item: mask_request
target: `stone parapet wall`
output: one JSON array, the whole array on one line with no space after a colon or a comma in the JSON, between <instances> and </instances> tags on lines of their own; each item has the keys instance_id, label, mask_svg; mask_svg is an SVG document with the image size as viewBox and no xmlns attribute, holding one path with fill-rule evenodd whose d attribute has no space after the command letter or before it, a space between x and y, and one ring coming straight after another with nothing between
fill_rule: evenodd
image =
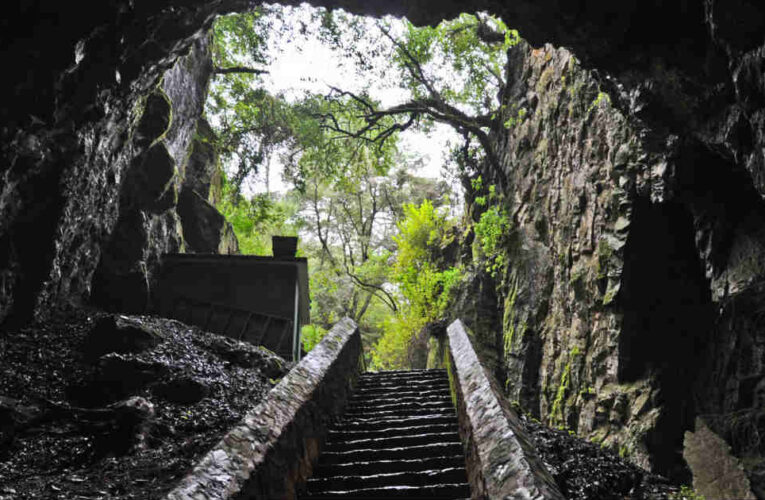
<instances>
[{"instance_id":1,"label":"stone parapet wall","mask_svg":"<svg viewBox=\"0 0 765 500\"><path fill-rule=\"evenodd\" d=\"M319 344L269 392L265 399L257 406L209 452L165 499L172 500L247 498L294 498L296 490L311 474L326 436L328 420L340 414L353 388L359 369L361 342L358 328L352 320L345 318L336 324Z\"/></svg>"},{"instance_id":2,"label":"stone parapet wall","mask_svg":"<svg viewBox=\"0 0 765 500\"><path fill-rule=\"evenodd\" d=\"M472 346L466 330L461 320L456 320L447 329L449 348L449 362L448 366L451 386L456 399L462 441L466 444L466 459L469 479L474 498L564 499L554 480L538 457L517 416L507 403L500 391L480 363Z\"/></svg>"}]
</instances>

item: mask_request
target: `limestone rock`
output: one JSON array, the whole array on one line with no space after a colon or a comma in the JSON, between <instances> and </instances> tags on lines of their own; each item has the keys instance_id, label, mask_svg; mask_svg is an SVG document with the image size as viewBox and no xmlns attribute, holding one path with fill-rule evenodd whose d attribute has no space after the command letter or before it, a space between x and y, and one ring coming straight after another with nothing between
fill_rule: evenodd
<instances>
[{"instance_id":1,"label":"limestone rock","mask_svg":"<svg viewBox=\"0 0 765 500\"><path fill-rule=\"evenodd\" d=\"M685 432L684 448L683 455L690 467L693 475L693 487L700 494L709 499L722 499L726 498L746 500L756 500L751 490L749 481L739 460L732 456L730 446L710 429L701 418L697 418L695 432Z\"/></svg>"},{"instance_id":2,"label":"limestone rock","mask_svg":"<svg viewBox=\"0 0 765 500\"><path fill-rule=\"evenodd\" d=\"M238 252L238 246L230 224L217 209L204 199L195 191L186 189L182 192L179 201L178 210L183 226L183 232L187 245L187 250L197 253L217 253L226 254Z\"/></svg>"},{"instance_id":3,"label":"limestone rock","mask_svg":"<svg viewBox=\"0 0 765 500\"><path fill-rule=\"evenodd\" d=\"M197 128L191 144L191 152L184 173L183 190L191 190L196 192L204 199L214 203L219 200L220 194L211 189L217 182L216 176L220 168L218 154L214 146L215 134L207 120L203 118L197 122Z\"/></svg>"}]
</instances>

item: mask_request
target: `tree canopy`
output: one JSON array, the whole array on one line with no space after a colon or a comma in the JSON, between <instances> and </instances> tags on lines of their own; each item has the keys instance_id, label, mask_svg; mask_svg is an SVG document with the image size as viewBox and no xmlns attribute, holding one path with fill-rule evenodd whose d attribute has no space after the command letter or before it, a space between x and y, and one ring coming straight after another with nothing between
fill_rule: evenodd
<instances>
[{"instance_id":1,"label":"tree canopy","mask_svg":"<svg viewBox=\"0 0 765 500\"><path fill-rule=\"evenodd\" d=\"M400 149L401 134L409 129L430 130L435 123L446 123L461 135L464 143L451 155L462 171L484 158L496 162L487 133L496 126L507 50L518 41L517 34L497 18L484 14L465 14L434 27L417 27L405 20L360 18L341 11L305 10L274 6L218 18L213 29L215 77L206 109L218 136L218 147L226 166L226 195L219 206L234 226L244 252L268 253L268 232L301 234L301 252L309 258L313 324L304 330L305 347L310 348L335 321L348 315L362 325L371 363L378 368L405 367L409 340L419 328L443 315L450 292L462 273L441 256L454 241L454 220L450 215L455 201L446 182L414 176L409 170L418 162ZM299 93L269 89L266 80L275 47L310 39L323 43L344 56L343 63L354 70L346 85L332 84ZM270 169L273 164L281 166L288 193L272 192L266 180L265 193L250 195L242 188L247 177Z\"/></svg>"}]
</instances>

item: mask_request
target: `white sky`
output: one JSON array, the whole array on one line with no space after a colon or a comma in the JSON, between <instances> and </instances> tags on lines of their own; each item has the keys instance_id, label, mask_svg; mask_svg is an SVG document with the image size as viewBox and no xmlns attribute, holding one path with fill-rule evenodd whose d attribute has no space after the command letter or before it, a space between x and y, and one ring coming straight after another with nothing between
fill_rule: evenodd
<instances>
[{"instance_id":1,"label":"white sky","mask_svg":"<svg viewBox=\"0 0 765 500\"><path fill-rule=\"evenodd\" d=\"M362 78L352 64L339 52L322 43L318 38L306 37L298 42L289 40L269 43L271 63L268 67L269 73L261 76L266 89L273 94L281 92L288 98L298 99L304 92L327 94L331 86L354 92L361 92L365 85L369 87L369 93L386 107L403 102L408 96L406 91L398 87L389 79ZM450 126L437 123L429 134L410 129L400 135L399 150L423 159L424 168L415 173L423 177L442 178L441 170L449 150L448 141L457 142L459 137ZM281 179L281 166L278 162L278 153L271 158L269 184L271 191L284 191L288 187ZM256 180L248 183L245 190L255 193L266 191L265 172L261 172ZM303 5L292 13L300 18L309 15L311 7ZM391 79L398 77L391 72Z\"/></svg>"}]
</instances>

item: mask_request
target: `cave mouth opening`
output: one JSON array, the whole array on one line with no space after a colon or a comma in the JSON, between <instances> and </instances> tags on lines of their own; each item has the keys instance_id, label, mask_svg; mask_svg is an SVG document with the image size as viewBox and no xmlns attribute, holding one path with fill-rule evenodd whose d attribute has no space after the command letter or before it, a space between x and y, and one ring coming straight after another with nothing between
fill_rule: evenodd
<instances>
[{"instance_id":1,"label":"cave mouth opening","mask_svg":"<svg viewBox=\"0 0 765 500\"><path fill-rule=\"evenodd\" d=\"M695 246L693 217L679 201L655 205L645 198L637 198L633 210L633 224L626 244L622 292L623 330L619 343L619 381L629 383L648 377L653 379L663 411L659 421L647 444L653 457L655 470L676 480L688 481L690 476L682 456L684 431L692 429L696 412L693 394L697 371L706 349L713 323L713 313L709 286Z\"/></svg>"}]
</instances>

